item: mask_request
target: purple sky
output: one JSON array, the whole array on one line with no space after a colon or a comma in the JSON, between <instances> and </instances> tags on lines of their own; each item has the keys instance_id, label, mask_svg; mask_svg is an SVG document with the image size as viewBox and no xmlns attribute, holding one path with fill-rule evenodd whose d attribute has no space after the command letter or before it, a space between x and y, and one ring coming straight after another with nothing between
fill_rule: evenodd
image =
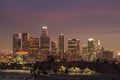
<instances>
[{"instance_id":1,"label":"purple sky","mask_svg":"<svg viewBox=\"0 0 120 80\"><path fill-rule=\"evenodd\" d=\"M41 33L41 26L48 26L49 34L51 36L51 40L57 40L58 36L61 32L65 34L65 41L69 38L79 38L81 42L81 46L82 48L82 44L87 43L87 39L90 37L100 40L102 45L106 49L111 49L115 51L120 49L120 0L0 0L0 49L8 49L12 50L12 35L13 33L24 32L29 32L32 36L37 37L39 37Z\"/></svg>"}]
</instances>

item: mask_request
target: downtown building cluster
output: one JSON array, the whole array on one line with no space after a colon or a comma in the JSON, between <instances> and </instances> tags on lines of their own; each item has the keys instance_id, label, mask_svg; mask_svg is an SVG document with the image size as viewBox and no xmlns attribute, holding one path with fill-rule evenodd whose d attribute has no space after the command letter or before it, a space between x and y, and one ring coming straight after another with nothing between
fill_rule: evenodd
<instances>
[{"instance_id":1,"label":"downtown building cluster","mask_svg":"<svg viewBox=\"0 0 120 80\"><path fill-rule=\"evenodd\" d=\"M113 51L105 51L103 47L101 47L100 42L100 40L94 40L93 38L89 38L87 44L85 45L83 45L83 49L81 51L80 48L80 40L78 39L68 39L68 44L67 50L64 50L65 46L64 41L64 34L59 34L58 37L58 41L50 40L50 36L48 35L48 31L47 27L42 27L42 32L40 36L40 38L37 38L31 37L29 33L21 33L13 34L13 53L18 56L17 57L16 59L19 61L33 62L38 61L44 61L51 57L48 56L52 56L53 57L55 61L64 61L62 60L69 61L82 61L80 60L89 61L93 61L99 58L102 59L112 59L113 57ZM22 58L25 57L24 59ZM57 44L58 42L58 46Z\"/></svg>"}]
</instances>

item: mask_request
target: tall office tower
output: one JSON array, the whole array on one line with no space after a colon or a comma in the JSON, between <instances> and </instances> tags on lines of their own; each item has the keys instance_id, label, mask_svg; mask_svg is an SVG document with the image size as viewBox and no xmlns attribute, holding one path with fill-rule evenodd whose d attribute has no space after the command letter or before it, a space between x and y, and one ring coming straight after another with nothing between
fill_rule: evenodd
<instances>
[{"instance_id":1,"label":"tall office tower","mask_svg":"<svg viewBox=\"0 0 120 80\"><path fill-rule=\"evenodd\" d=\"M95 40L95 46L96 58L101 58L102 54L101 49L100 40Z\"/></svg>"},{"instance_id":2,"label":"tall office tower","mask_svg":"<svg viewBox=\"0 0 120 80\"><path fill-rule=\"evenodd\" d=\"M95 48L95 42L93 38L89 38L88 41L88 59L89 61L93 61L96 57Z\"/></svg>"},{"instance_id":3,"label":"tall office tower","mask_svg":"<svg viewBox=\"0 0 120 80\"><path fill-rule=\"evenodd\" d=\"M83 59L86 61L88 61L88 46L84 44L83 46L82 55Z\"/></svg>"},{"instance_id":4,"label":"tall office tower","mask_svg":"<svg viewBox=\"0 0 120 80\"><path fill-rule=\"evenodd\" d=\"M105 60L113 60L113 55L114 55L113 51L108 50L107 52L106 50L102 52L102 59Z\"/></svg>"},{"instance_id":5,"label":"tall office tower","mask_svg":"<svg viewBox=\"0 0 120 80\"><path fill-rule=\"evenodd\" d=\"M28 33L22 33L22 51L30 52L29 51L29 44L30 34Z\"/></svg>"},{"instance_id":6,"label":"tall office tower","mask_svg":"<svg viewBox=\"0 0 120 80\"><path fill-rule=\"evenodd\" d=\"M48 30L47 27L42 27L42 33L40 37L40 45L41 53L49 54L50 42L50 38L48 34Z\"/></svg>"},{"instance_id":7,"label":"tall office tower","mask_svg":"<svg viewBox=\"0 0 120 80\"><path fill-rule=\"evenodd\" d=\"M94 50L95 42L94 44L94 39L93 38L89 38L88 41L88 49L90 49Z\"/></svg>"},{"instance_id":8,"label":"tall office tower","mask_svg":"<svg viewBox=\"0 0 120 80\"><path fill-rule=\"evenodd\" d=\"M101 47L100 40L95 40L95 49L96 51L100 51L100 47L101 49L100 45Z\"/></svg>"},{"instance_id":9,"label":"tall office tower","mask_svg":"<svg viewBox=\"0 0 120 80\"><path fill-rule=\"evenodd\" d=\"M79 39L68 39L68 52L74 54L79 54L80 50L80 43Z\"/></svg>"},{"instance_id":10,"label":"tall office tower","mask_svg":"<svg viewBox=\"0 0 120 80\"><path fill-rule=\"evenodd\" d=\"M19 34L13 34L13 52L18 52L22 50L21 43L21 33L17 33Z\"/></svg>"},{"instance_id":11,"label":"tall office tower","mask_svg":"<svg viewBox=\"0 0 120 80\"><path fill-rule=\"evenodd\" d=\"M57 53L57 42L55 41L51 41L51 54L54 55Z\"/></svg>"},{"instance_id":12,"label":"tall office tower","mask_svg":"<svg viewBox=\"0 0 120 80\"><path fill-rule=\"evenodd\" d=\"M59 42L58 40L59 44L58 43L59 46L59 53L61 56L61 58L64 58L64 34L60 34L59 37Z\"/></svg>"},{"instance_id":13,"label":"tall office tower","mask_svg":"<svg viewBox=\"0 0 120 80\"><path fill-rule=\"evenodd\" d=\"M30 37L29 42L29 49L30 55L31 55L35 57L39 56L38 55L39 49L39 38L36 38Z\"/></svg>"}]
</instances>

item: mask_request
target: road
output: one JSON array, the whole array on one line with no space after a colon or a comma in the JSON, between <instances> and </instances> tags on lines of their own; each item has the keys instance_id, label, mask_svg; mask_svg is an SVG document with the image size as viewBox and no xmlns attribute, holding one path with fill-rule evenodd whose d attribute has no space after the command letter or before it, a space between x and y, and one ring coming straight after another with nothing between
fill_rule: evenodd
<instances>
[{"instance_id":1,"label":"road","mask_svg":"<svg viewBox=\"0 0 120 80\"><path fill-rule=\"evenodd\" d=\"M72 75L58 76L50 76L40 75L42 76L39 75L36 80L111 80L115 79L120 80L120 74L98 74L94 75Z\"/></svg>"},{"instance_id":2,"label":"road","mask_svg":"<svg viewBox=\"0 0 120 80\"><path fill-rule=\"evenodd\" d=\"M0 80L112 80L113 78L117 78L115 79L120 80L120 74L102 74L88 75L65 75L59 76L61 75L57 76L43 75L36 75L36 79L34 79L33 75L31 75L29 71L14 70L2 70L4 71L0 71Z\"/></svg>"},{"instance_id":3,"label":"road","mask_svg":"<svg viewBox=\"0 0 120 80\"><path fill-rule=\"evenodd\" d=\"M0 80L28 80L32 80L32 77L29 71L23 70L0 70ZM28 79L28 78L29 78L30 79Z\"/></svg>"}]
</instances>

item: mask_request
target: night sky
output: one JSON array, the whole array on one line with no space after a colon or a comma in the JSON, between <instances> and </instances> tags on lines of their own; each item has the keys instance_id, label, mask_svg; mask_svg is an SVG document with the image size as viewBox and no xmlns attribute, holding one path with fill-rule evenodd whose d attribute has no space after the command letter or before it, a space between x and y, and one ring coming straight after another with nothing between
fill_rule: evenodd
<instances>
[{"instance_id":1,"label":"night sky","mask_svg":"<svg viewBox=\"0 0 120 80\"><path fill-rule=\"evenodd\" d=\"M39 37L41 34L41 27L43 26L47 26L49 31L49 34L51 38L51 40L58 40L58 35L61 33L65 34L65 39L67 44L67 38L76 38L80 39L81 43L81 45L87 43L88 38L93 38L97 40L98 38L101 42L101 45L107 50L113 50L115 51L120 50L120 0L0 0L0 49L8 49L12 50L12 35L15 33L23 32L27 32L31 34L31 36L35 37Z\"/></svg>"}]
</instances>

